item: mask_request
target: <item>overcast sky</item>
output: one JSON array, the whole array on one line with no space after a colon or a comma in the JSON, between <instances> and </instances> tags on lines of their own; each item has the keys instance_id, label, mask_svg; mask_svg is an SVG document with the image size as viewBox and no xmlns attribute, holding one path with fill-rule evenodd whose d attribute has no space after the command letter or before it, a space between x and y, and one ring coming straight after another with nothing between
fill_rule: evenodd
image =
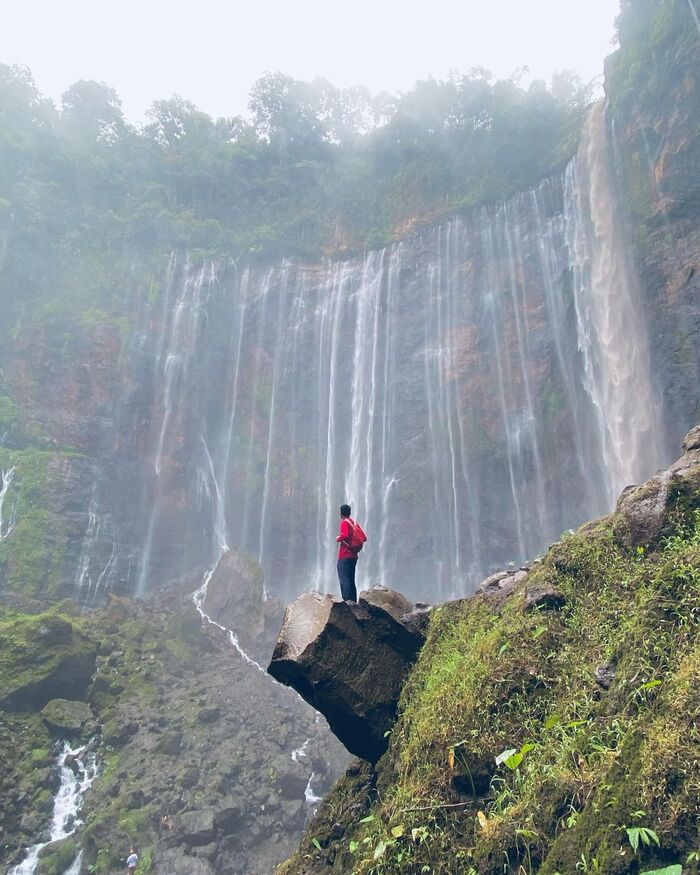
<instances>
[{"instance_id":1,"label":"overcast sky","mask_svg":"<svg viewBox=\"0 0 700 875\"><path fill-rule=\"evenodd\" d=\"M575 69L586 81L602 73L604 56L609 53L620 0L351 0L119 0L1 0L0 62L29 65L40 91L58 101L62 92L79 79L101 80L118 91L128 118L137 122L153 100L180 94L211 115L237 115L245 110L250 86L264 71L280 71L306 81L321 76L340 86L364 84L373 92L408 90L418 78L444 78L452 68L464 73L473 66L485 66L499 78L507 78L518 66L529 65L532 77L549 79L552 70Z\"/></svg>"}]
</instances>

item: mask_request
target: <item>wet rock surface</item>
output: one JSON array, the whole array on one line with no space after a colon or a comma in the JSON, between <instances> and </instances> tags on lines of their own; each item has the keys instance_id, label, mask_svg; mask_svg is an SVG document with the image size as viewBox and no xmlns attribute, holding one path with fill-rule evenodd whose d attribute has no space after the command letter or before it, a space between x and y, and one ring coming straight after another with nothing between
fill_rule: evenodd
<instances>
[{"instance_id":1,"label":"wet rock surface","mask_svg":"<svg viewBox=\"0 0 700 875\"><path fill-rule=\"evenodd\" d=\"M395 719L399 694L407 672L415 660L424 641L424 634L421 627L428 609L419 610L399 593L378 587L360 595L359 603L345 602L329 595L307 592L288 607L268 670L275 679L294 688L306 701L325 716L331 729L352 754L375 762L387 748L386 734Z\"/></svg>"},{"instance_id":2,"label":"wet rock surface","mask_svg":"<svg viewBox=\"0 0 700 875\"><path fill-rule=\"evenodd\" d=\"M261 567L241 550L230 549L221 557L209 581L201 609L215 622L233 631L244 648L260 661L264 661L272 649L284 615L284 605L274 597L265 598Z\"/></svg>"}]
</instances>

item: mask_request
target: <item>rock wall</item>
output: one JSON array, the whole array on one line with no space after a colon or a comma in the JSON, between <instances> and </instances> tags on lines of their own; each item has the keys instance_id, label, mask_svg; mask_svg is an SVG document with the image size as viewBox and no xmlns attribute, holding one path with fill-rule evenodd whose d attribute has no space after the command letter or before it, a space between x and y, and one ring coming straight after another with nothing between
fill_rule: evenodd
<instances>
[{"instance_id":1,"label":"rock wall","mask_svg":"<svg viewBox=\"0 0 700 875\"><path fill-rule=\"evenodd\" d=\"M639 4L624 11L620 23L620 49L607 59L605 82L614 134L617 173L621 191L621 202L627 205L632 246L638 263L652 328L652 351L655 372L659 375L668 421L669 438L675 443L697 420L700 409L697 388L700 378L700 98L700 32L693 3L676 1L662 4Z\"/></svg>"}]
</instances>

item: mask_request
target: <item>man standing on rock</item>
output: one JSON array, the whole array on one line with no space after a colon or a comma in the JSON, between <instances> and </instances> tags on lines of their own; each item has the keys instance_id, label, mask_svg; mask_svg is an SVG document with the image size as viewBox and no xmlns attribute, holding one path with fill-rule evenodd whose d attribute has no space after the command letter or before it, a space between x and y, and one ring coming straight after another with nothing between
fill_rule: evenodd
<instances>
[{"instance_id":1,"label":"man standing on rock","mask_svg":"<svg viewBox=\"0 0 700 875\"><path fill-rule=\"evenodd\" d=\"M337 568L342 598L347 601L357 601L357 594L355 580L355 573L359 553L367 537L359 525L351 519L351 507L344 503L340 508L340 529L336 541L339 545Z\"/></svg>"}]
</instances>

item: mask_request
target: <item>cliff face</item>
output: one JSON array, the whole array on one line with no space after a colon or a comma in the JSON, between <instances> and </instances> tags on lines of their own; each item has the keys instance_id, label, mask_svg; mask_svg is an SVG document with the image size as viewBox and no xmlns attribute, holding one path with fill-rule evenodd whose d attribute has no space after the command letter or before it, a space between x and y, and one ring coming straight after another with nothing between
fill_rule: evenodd
<instances>
[{"instance_id":1,"label":"cliff face","mask_svg":"<svg viewBox=\"0 0 700 875\"><path fill-rule=\"evenodd\" d=\"M617 171L622 199L627 206L633 247L638 263L653 330L654 369L659 376L666 408L671 421L689 428L699 415L697 385L700 378L700 103L700 30L692 3L665 2L658 4L633 4L623 12L620 22L620 49L607 60L605 85L614 126Z\"/></svg>"}]
</instances>

